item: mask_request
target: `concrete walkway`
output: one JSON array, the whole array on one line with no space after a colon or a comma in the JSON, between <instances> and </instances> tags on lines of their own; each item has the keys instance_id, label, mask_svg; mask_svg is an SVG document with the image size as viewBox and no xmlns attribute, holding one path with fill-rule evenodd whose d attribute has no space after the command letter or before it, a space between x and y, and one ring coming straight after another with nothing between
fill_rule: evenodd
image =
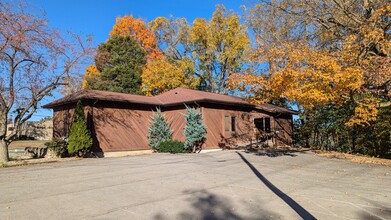
<instances>
[{"instance_id":1,"label":"concrete walkway","mask_svg":"<svg viewBox=\"0 0 391 220\"><path fill-rule=\"evenodd\" d=\"M336 159L321 158L311 153L290 152L273 157L256 155L243 152L227 152L223 151L196 155L181 155L157 154L119 158L90 159L58 163L0 169L0 219L314 219L391 219L391 168L378 165L358 164Z\"/></svg>"}]
</instances>

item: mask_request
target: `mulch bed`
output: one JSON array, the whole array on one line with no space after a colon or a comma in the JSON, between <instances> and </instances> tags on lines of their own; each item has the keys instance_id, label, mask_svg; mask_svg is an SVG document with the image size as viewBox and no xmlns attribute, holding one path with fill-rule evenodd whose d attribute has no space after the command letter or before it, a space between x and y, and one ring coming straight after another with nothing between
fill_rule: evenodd
<instances>
[{"instance_id":1,"label":"mulch bed","mask_svg":"<svg viewBox=\"0 0 391 220\"><path fill-rule=\"evenodd\" d=\"M333 158L344 159L353 162L363 164L376 164L388 166L391 166L391 160L382 158L371 157L363 155L356 155L338 152L332 151L312 150L317 155L321 157Z\"/></svg>"},{"instance_id":2,"label":"mulch bed","mask_svg":"<svg viewBox=\"0 0 391 220\"><path fill-rule=\"evenodd\" d=\"M306 152L310 151L314 152L317 156L331 158L335 158L342 159L353 162L363 164L378 164L380 165L391 166L391 160L389 159L379 158L362 155L356 154L351 154L332 151L316 150L305 148L283 147L269 148L256 147L242 146L244 147L229 148L225 150L244 150L247 152L265 152L265 154L273 156L283 153L284 154L289 153L302 152Z\"/></svg>"}]
</instances>

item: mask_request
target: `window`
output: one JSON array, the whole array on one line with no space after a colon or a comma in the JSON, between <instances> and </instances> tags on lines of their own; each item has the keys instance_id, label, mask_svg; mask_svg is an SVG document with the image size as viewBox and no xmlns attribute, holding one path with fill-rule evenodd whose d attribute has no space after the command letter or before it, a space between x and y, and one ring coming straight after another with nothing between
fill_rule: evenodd
<instances>
[{"instance_id":1,"label":"window","mask_svg":"<svg viewBox=\"0 0 391 220\"><path fill-rule=\"evenodd\" d=\"M263 118L255 118L254 120L254 124L256 128L260 131L267 132L265 133L270 133L271 131L271 121L270 117L267 117Z\"/></svg>"},{"instance_id":2,"label":"window","mask_svg":"<svg viewBox=\"0 0 391 220\"><path fill-rule=\"evenodd\" d=\"M267 133L270 133L271 131L271 126L269 125L271 125L270 121L270 117L263 118L265 119L265 130L263 130Z\"/></svg>"},{"instance_id":3,"label":"window","mask_svg":"<svg viewBox=\"0 0 391 220\"><path fill-rule=\"evenodd\" d=\"M236 116L224 116L224 131L227 132L235 132L236 130Z\"/></svg>"},{"instance_id":4,"label":"window","mask_svg":"<svg viewBox=\"0 0 391 220\"><path fill-rule=\"evenodd\" d=\"M264 131L264 122L263 118L255 118L254 121L255 126L258 130L263 131Z\"/></svg>"},{"instance_id":5,"label":"window","mask_svg":"<svg viewBox=\"0 0 391 220\"><path fill-rule=\"evenodd\" d=\"M236 118L237 117L233 116L231 118L231 131L234 132L236 131Z\"/></svg>"}]
</instances>

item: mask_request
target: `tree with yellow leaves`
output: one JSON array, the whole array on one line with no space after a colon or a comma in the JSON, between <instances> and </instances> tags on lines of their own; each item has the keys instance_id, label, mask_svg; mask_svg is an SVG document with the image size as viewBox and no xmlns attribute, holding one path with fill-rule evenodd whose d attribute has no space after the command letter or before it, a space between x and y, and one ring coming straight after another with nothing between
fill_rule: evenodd
<instances>
[{"instance_id":1,"label":"tree with yellow leaves","mask_svg":"<svg viewBox=\"0 0 391 220\"><path fill-rule=\"evenodd\" d=\"M82 87L82 89L88 89L90 88L90 84L93 84L100 79L100 77L99 79L100 73L96 66L94 64L90 64L90 65L86 67L85 71L85 75Z\"/></svg>"},{"instance_id":2,"label":"tree with yellow leaves","mask_svg":"<svg viewBox=\"0 0 391 220\"><path fill-rule=\"evenodd\" d=\"M239 16L231 11L227 11L223 5L217 5L216 10L213 14L211 20L207 21L206 19L200 18L195 19L190 26L185 19L178 19L159 17L149 23L149 27L154 33L164 53L169 59L176 60L181 60L185 58L191 61L194 67L192 75L199 79L200 87L204 90L219 93L228 93L228 88L227 81L228 77L234 73L242 70L244 59L243 55L250 42L246 26L240 23Z\"/></svg>"},{"instance_id":3,"label":"tree with yellow leaves","mask_svg":"<svg viewBox=\"0 0 391 220\"><path fill-rule=\"evenodd\" d=\"M350 152L357 152L390 158L391 132L382 120L390 120L384 113L389 112L390 103L391 63L391 37L390 32L391 6L382 0L346 1L337 0L329 1L281 0L261 0L257 6L246 9L246 22L253 31L256 46L251 50L249 60L258 64L258 72L247 72L230 77L231 87L245 92L253 102L272 102L282 97L297 105L301 111L300 120L300 131L307 146L320 147L324 149L339 149Z\"/></svg>"},{"instance_id":4,"label":"tree with yellow leaves","mask_svg":"<svg viewBox=\"0 0 391 220\"><path fill-rule=\"evenodd\" d=\"M160 94L179 87L195 89L199 84L198 79L192 75L187 73L192 72L186 70L191 69L192 63L185 58L181 60L177 61L170 62L167 58L163 57L148 62L144 68L142 76L142 89L143 93L149 96Z\"/></svg>"},{"instance_id":5,"label":"tree with yellow leaves","mask_svg":"<svg viewBox=\"0 0 391 220\"><path fill-rule=\"evenodd\" d=\"M300 44L286 44L269 51L268 58L274 60L276 67L267 73L262 75L246 74L240 74L232 75L229 81L233 89L245 90L252 95L251 100L258 103L269 102L282 97L293 103L297 104L301 110L311 108L333 102L343 104L349 97L350 92L359 89L362 83L362 72L357 68L342 65L336 58L326 53L319 51L314 51L308 46Z\"/></svg>"},{"instance_id":6,"label":"tree with yellow leaves","mask_svg":"<svg viewBox=\"0 0 391 220\"><path fill-rule=\"evenodd\" d=\"M252 84L261 84L269 99L283 96L305 108L309 108L319 104L325 104L330 102L343 104L348 101L357 108L347 125L363 125L368 124L368 120L376 119L376 106L379 102L384 103L390 102L391 57L390 24L391 6L379 0L371 1L344 1L336 0L331 2L307 1L302 0L286 1L264 0L258 5L247 10L246 20L248 24L254 31L257 46L253 51L252 60L260 62L267 67L263 74L250 74L245 82ZM234 76L231 81L235 83L244 76ZM240 85L239 88L257 89Z\"/></svg>"}]
</instances>

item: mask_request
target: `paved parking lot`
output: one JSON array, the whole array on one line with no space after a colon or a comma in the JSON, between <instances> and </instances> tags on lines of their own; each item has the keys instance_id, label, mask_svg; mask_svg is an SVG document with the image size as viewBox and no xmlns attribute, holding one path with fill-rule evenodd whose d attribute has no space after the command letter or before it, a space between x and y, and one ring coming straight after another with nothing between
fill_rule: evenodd
<instances>
[{"instance_id":1,"label":"paved parking lot","mask_svg":"<svg viewBox=\"0 0 391 220\"><path fill-rule=\"evenodd\" d=\"M320 158L310 152L303 153L294 152L274 157L256 155L251 153L229 151L190 155L155 154L120 158L86 159L75 161L0 169L0 219L303 219L391 219L391 167L377 165L358 164L336 159Z\"/></svg>"}]
</instances>

